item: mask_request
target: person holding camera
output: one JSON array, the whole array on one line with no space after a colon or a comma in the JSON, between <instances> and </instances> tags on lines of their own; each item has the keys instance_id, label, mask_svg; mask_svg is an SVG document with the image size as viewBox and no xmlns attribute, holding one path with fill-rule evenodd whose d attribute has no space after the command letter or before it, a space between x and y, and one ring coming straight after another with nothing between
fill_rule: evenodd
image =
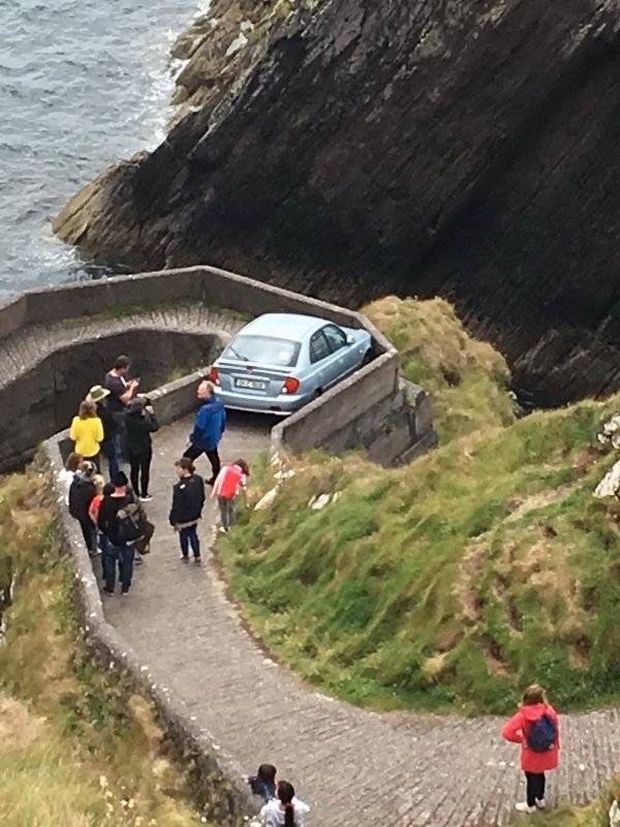
<instances>
[{"instance_id":1,"label":"person holding camera","mask_svg":"<svg viewBox=\"0 0 620 827\"><path fill-rule=\"evenodd\" d=\"M142 502L149 502L152 498L149 493L150 469L152 458L152 433L158 430L158 423L149 399L145 397L137 397L129 402L125 419L127 439L127 446L131 484L135 494L139 497Z\"/></svg>"},{"instance_id":2,"label":"person holding camera","mask_svg":"<svg viewBox=\"0 0 620 827\"><path fill-rule=\"evenodd\" d=\"M116 426L113 435L112 449L115 453L114 461L110 468L111 476L127 453L127 437L125 419L129 403L133 400L136 395L140 382L139 378L128 379L131 363L129 357L121 355L116 358L113 368L106 373L103 384L104 389L108 391L106 403L110 414Z\"/></svg>"}]
</instances>

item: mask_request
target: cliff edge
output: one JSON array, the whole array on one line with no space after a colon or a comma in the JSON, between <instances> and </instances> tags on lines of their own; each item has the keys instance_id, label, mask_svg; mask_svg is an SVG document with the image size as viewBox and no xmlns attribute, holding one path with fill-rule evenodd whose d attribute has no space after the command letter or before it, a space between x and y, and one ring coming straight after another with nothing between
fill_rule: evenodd
<instances>
[{"instance_id":1,"label":"cliff edge","mask_svg":"<svg viewBox=\"0 0 620 827\"><path fill-rule=\"evenodd\" d=\"M54 222L57 234L91 254L142 269L207 262L239 270L326 298L355 304L386 293L449 297L474 333L491 339L509 358L517 386L531 393L538 404L561 403L586 394L603 394L620 387L620 289L618 285L618 242L620 106L620 6L617 0L374 0L285 1L218 0L199 32L179 43L187 83L176 95L181 108L165 142L150 154L143 153L110 169L74 197Z\"/></svg>"}]
</instances>

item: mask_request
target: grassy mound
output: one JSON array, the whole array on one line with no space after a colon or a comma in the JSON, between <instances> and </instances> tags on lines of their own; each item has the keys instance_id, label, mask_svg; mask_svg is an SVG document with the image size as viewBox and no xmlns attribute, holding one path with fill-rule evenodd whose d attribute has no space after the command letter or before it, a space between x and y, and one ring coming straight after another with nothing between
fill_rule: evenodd
<instances>
[{"instance_id":1,"label":"grassy mound","mask_svg":"<svg viewBox=\"0 0 620 827\"><path fill-rule=\"evenodd\" d=\"M620 690L620 627L616 621L620 594L620 545L614 505L592 499L592 490L616 457L599 452L595 436L603 419L620 406L618 396L604 404L584 403L552 413L537 413L506 428L487 428L454 441L405 468L385 471L358 458L307 460L282 489L271 509L251 512L222 545L222 558L235 593L242 599L248 618L275 652L310 680L347 699L384 708L416 706L502 713L512 708L523 685L535 680L552 688L554 700L564 709L616 699ZM339 491L339 497L320 511L308 507L311 496Z\"/></svg>"},{"instance_id":2,"label":"grassy mound","mask_svg":"<svg viewBox=\"0 0 620 827\"><path fill-rule=\"evenodd\" d=\"M6 612L6 645L0 647L0 822L7 827L84 827L103 824L113 827L162 824L168 827L188 827L197 820L188 803L190 788L163 753L161 733L146 702L94 668L80 653L71 600L71 573L56 544L47 496L48 484L45 478L32 473L0 480L0 593L7 599L11 590L14 604Z\"/></svg>"},{"instance_id":3,"label":"grassy mound","mask_svg":"<svg viewBox=\"0 0 620 827\"><path fill-rule=\"evenodd\" d=\"M433 394L436 425L441 443L481 428L508 425L514 421L513 404L507 390L510 379L510 373L504 358L489 344L475 340L467 334L451 305L443 299L437 298L426 301L389 297L375 302L364 308L364 312L388 337L401 353L402 373L409 380L422 386Z\"/></svg>"}]
</instances>

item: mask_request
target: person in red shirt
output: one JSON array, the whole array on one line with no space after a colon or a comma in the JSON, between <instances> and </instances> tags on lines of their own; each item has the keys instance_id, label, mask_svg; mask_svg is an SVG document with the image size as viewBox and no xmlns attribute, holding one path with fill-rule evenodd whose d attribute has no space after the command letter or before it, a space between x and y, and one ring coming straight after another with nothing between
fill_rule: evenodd
<instances>
[{"instance_id":1,"label":"person in red shirt","mask_svg":"<svg viewBox=\"0 0 620 827\"><path fill-rule=\"evenodd\" d=\"M526 777L526 801L517 803L514 807L520 812L532 814L538 809L545 809L545 787L546 783L545 772L556 769L559 762L560 741L559 736L559 716L552 706L548 703L543 689L537 683L525 689L522 703L518 712L506 722L502 729L502 737L509 741L521 744L521 767Z\"/></svg>"},{"instance_id":2,"label":"person in red shirt","mask_svg":"<svg viewBox=\"0 0 620 827\"><path fill-rule=\"evenodd\" d=\"M245 491L247 478L250 474L249 467L246 461L238 458L235 462L223 466L215 480L211 494L211 498L217 497L221 519L220 532L225 533L235 522L234 502L240 491Z\"/></svg>"}]
</instances>

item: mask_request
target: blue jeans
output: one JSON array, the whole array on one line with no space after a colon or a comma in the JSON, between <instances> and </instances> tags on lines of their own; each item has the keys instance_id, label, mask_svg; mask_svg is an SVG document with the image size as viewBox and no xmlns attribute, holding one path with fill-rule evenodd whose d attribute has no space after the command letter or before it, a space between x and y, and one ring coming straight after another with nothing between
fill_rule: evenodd
<instances>
[{"instance_id":1,"label":"blue jeans","mask_svg":"<svg viewBox=\"0 0 620 827\"><path fill-rule=\"evenodd\" d=\"M120 434L116 434L102 444L102 448L108 462L109 476L110 479L114 478L120 469L119 463L121 457Z\"/></svg>"},{"instance_id":2,"label":"blue jeans","mask_svg":"<svg viewBox=\"0 0 620 827\"><path fill-rule=\"evenodd\" d=\"M134 560L134 545L122 544L124 545L115 546L108 540L102 552L102 565L105 588L106 591L113 592L115 588L116 574L116 568L118 564L119 578L121 585L122 592L127 593L131 585L133 572Z\"/></svg>"},{"instance_id":3,"label":"blue jeans","mask_svg":"<svg viewBox=\"0 0 620 827\"><path fill-rule=\"evenodd\" d=\"M197 525L187 527L181 528L179 534L181 550L184 557L188 556L190 545L195 558L200 558L200 544L197 532Z\"/></svg>"}]
</instances>

